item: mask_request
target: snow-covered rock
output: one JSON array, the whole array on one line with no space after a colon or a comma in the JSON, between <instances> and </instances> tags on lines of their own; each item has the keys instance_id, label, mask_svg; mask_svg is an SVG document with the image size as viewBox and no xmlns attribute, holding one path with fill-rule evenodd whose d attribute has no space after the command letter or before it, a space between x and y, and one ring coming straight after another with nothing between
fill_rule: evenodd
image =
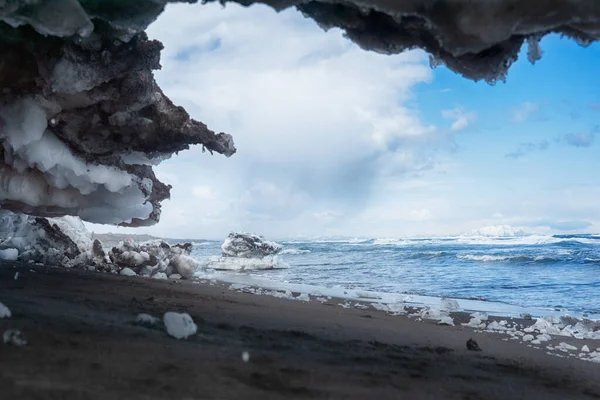
<instances>
[{"instance_id":1,"label":"snow-covered rock","mask_svg":"<svg viewBox=\"0 0 600 400\"><path fill-rule=\"evenodd\" d=\"M163 321L168 334L173 337L179 339L184 339L189 337L197 332L197 326L189 314L185 313L168 312L164 314Z\"/></svg>"},{"instance_id":2,"label":"snow-covered rock","mask_svg":"<svg viewBox=\"0 0 600 400\"><path fill-rule=\"evenodd\" d=\"M248 233L230 233L221 246L223 257L254 258L260 258L277 254L282 250L282 246L274 242L265 240L262 236Z\"/></svg>"}]
</instances>

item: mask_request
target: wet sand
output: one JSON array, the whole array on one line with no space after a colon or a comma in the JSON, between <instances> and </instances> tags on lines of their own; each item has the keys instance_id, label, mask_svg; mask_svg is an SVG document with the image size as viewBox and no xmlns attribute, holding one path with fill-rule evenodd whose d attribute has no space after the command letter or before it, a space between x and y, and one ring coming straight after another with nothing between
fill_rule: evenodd
<instances>
[{"instance_id":1,"label":"wet sand","mask_svg":"<svg viewBox=\"0 0 600 400\"><path fill-rule=\"evenodd\" d=\"M0 345L0 398L15 399L379 399L600 399L600 365L575 359L558 358L516 342L502 340L502 335L473 332L470 328L442 326L389 315L375 310L348 309L316 302L308 303L235 292L216 285L122 277L104 274L10 263L0 266L0 301L11 309L14 317L0 320L0 330L21 329L30 343L22 347ZM172 339L161 327L147 328L133 324L136 314L143 312L160 317L167 311L188 312L198 324L198 334L186 340ZM478 342L483 352L467 351L465 343L471 337ZM242 354L246 350L250 356L249 362L242 362ZM19 279L13 279L18 269Z\"/></svg>"}]
</instances>

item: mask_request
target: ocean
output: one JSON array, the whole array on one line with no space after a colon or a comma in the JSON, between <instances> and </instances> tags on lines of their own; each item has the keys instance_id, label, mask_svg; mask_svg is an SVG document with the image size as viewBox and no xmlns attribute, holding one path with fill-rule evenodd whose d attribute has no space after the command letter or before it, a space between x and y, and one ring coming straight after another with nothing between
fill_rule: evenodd
<instances>
[{"instance_id":1,"label":"ocean","mask_svg":"<svg viewBox=\"0 0 600 400\"><path fill-rule=\"evenodd\" d=\"M280 242L285 248L279 256L291 266L286 269L246 271L242 274L282 284L299 284L332 288L357 289L369 291L482 300L532 308L583 314L600 314L600 235L572 235L501 237L456 237L380 239L298 240ZM195 242L192 255L201 262L212 256L219 256L221 242L211 241ZM239 275L240 271L227 274Z\"/></svg>"}]
</instances>

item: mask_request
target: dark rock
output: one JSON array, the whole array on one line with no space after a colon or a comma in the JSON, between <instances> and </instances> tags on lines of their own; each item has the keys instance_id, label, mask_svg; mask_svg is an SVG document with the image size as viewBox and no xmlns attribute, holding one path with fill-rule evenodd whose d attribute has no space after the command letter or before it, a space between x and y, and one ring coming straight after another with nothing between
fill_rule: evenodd
<instances>
[{"instance_id":1,"label":"dark rock","mask_svg":"<svg viewBox=\"0 0 600 400\"><path fill-rule=\"evenodd\" d=\"M471 338L466 342L466 346L468 350L473 351L481 351L481 349L476 341Z\"/></svg>"}]
</instances>

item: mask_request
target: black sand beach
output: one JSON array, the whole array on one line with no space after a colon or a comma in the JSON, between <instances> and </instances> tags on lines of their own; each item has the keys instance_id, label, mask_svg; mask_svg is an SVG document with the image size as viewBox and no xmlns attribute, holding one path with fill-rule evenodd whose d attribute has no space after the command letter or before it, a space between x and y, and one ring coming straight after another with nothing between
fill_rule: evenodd
<instances>
[{"instance_id":1,"label":"black sand beach","mask_svg":"<svg viewBox=\"0 0 600 400\"><path fill-rule=\"evenodd\" d=\"M348 309L316 302L308 303L240 293L215 285L133 278L5 262L0 268L0 301L11 309L14 317L0 320L0 330L21 329L30 343L22 347L0 345L0 386L3 399L353 399L600 399L600 365L575 359L558 358L516 342L502 340L503 336L489 333L475 333L470 328L442 326L389 315L373 310ZM146 328L134 325L135 316L142 311L160 317L167 311L188 312L198 325L198 334L186 340L172 339L160 328ZM471 337L478 342L483 352L467 351L465 343ZM249 362L242 361L242 352L249 352ZM16 271L20 272L18 280L13 279Z\"/></svg>"}]
</instances>

